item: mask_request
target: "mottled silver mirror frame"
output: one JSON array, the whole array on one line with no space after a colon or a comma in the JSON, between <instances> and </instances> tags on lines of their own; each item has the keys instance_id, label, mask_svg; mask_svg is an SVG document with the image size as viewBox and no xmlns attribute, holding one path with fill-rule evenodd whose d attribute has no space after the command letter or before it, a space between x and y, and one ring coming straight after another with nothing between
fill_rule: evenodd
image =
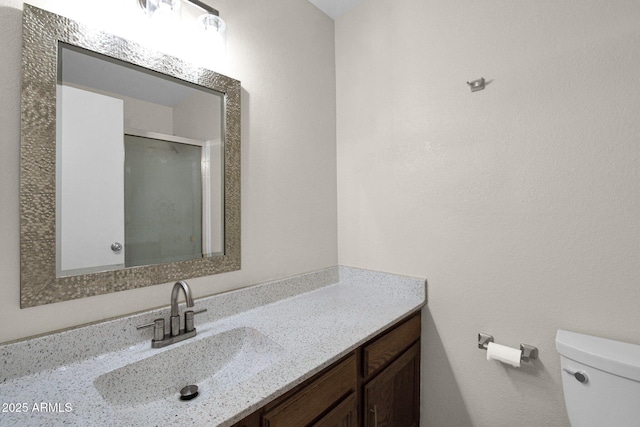
<instances>
[{"instance_id":1,"label":"mottled silver mirror frame","mask_svg":"<svg viewBox=\"0 0 640 427\"><path fill-rule=\"evenodd\" d=\"M238 270L241 266L240 209L240 82L209 70L197 67L174 57L159 53L122 38L90 28L82 24L32 6L24 4L23 18L22 97L20 187L20 238L21 308L29 307L142 287L184 279ZM224 170L224 255L164 264L135 267L112 271L56 278L56 219L55 181L56 177L56 104L57 58L59 41L118 59L225 94Z\"/></svg>"}]
</instances>

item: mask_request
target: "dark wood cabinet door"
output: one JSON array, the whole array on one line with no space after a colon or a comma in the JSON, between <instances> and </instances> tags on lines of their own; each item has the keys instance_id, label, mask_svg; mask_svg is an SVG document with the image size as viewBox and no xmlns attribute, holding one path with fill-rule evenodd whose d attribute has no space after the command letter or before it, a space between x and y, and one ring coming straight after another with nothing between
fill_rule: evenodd
<instances>
[{"instance_id":1,"label":"dark wood cabinet door","mask_svg":"<svg viewBox=\"0 0 640 427\"><path fill-rule=\"evenodd\" d=\"M314 427L358 427L357 404L356 393L352 393L340 403L337 407L332 410L319 421L312 426Z\"/></svg>"},{"instance_id":2,"label":"dark wood cabinet door","mask_svg":"<svg viewBox=\"0 0 640 427\"><path fill-rule=\"evenodd\" d=\"M419 381L420 375L420 341L418 341L397 359L364 386L364 427L417 427L419 423L419 403L420 385Z\"/></svg>"}]
</instances>

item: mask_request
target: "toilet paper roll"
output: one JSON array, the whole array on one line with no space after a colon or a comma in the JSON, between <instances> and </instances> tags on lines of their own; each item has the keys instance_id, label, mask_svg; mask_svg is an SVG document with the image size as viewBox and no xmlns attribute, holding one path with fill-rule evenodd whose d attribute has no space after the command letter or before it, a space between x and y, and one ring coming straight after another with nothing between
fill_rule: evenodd
<instances>
[{"instance_id":1,"label":"toilet paper roll","mask_svg":"<svg viewBox=\"0 0 640 427\"><path fill-rule=\"evenodd\" d=\"M487 360L497 360L506 364L508 364L514 367L520 367L522 350L512 348L491 342L489 341L487 349Z\"/></svg>"}]
</instances>

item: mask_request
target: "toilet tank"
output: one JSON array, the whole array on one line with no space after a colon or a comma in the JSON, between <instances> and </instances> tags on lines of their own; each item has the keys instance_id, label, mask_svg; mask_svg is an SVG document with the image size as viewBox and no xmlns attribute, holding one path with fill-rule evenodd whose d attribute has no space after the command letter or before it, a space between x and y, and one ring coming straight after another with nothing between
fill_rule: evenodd
<instances>
[{"instance_id":1,"label":"toilet tank","mask_svg":"<svg viewBox=\"0 0 640 427\"><path fill-rule=\"evenodd\" d=\"M566 408L572 427L640 427L640 346L566 331L558 330L556 337L556 348L561 356L562 379Z\"/></svg>"}]
</instances>

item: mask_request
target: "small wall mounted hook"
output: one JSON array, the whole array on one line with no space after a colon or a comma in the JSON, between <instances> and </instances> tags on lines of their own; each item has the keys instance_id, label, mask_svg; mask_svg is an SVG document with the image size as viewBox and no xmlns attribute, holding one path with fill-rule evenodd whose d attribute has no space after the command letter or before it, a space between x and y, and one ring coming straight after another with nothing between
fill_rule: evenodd
<instances>
[{"instance_id":1,"label":"small wall mounted hook","mask_svg":"<svg viewBox=\"0 0 640 427\"><path fill-rule=\"evenodd\" d=\"M471 92L482 90L485 88L485 81L484 77L481 78L476 80L470 81L472 82L467 81L468 86L469 85Z\"/></svg>"}]
</instances>

